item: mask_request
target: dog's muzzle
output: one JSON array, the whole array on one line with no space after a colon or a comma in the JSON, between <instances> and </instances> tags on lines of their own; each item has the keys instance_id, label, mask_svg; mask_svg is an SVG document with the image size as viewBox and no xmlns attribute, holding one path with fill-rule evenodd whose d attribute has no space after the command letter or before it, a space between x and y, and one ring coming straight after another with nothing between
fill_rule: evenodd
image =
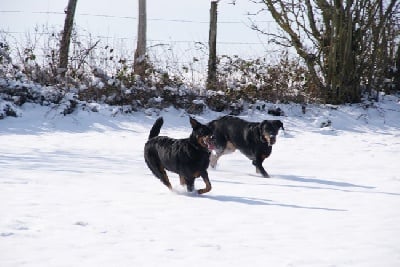
<instances>
[{"instance_id":1,"label":"dog's muzzle","mask_svg":"<svg viewBox=\"0 0 400 267\"><path fill-rule=\"evenodd\" d=\"M207 146L209 150L210 151L215 149L215 139L214 135L212 135L207 139L208 141Z\"/></svg>"},{"instance_id":2,"label":"dog's muzzle","mask_svg":"<svg viewBox=\"0 0 400 267\"><path fill-rule=\"evenodd\" d=\"M274 145L276 142L276 136L270 136L270 140L269 138L270 142L269 140L269 145Z\"/></svg>"},{"instance_id":3,"label":"dog's muzzle","mask_svg":"<svg viewBox=\"0 0 400 267\"><path fill-rule=\"evenodd\" d=\"M206 148L210 151L214 150L215 148L215 137L213 136L204 136L206 137L202 137L200 143L201 141L201 145Z\"/></svg>"},{"instance_id":4,"label":"dog's muzzle","mask_svg":"<svg viewBox=\"0 0 400 267\"><path fill-rule=\"evenodd\" d=\"M275 144L276 142L276 136L274 135L268 135L266 134L262 136L262 141L266 143L268 143L269 146L271 146Z\"/></svg>"}]
</instances>

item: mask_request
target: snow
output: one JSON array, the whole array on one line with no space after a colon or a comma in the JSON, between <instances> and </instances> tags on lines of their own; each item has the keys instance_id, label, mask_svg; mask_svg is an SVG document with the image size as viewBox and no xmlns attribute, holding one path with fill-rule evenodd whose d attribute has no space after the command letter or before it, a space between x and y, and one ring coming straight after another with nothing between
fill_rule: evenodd
<instances>
[{"instance_id":1,"label":"snow","mask_svg":"<svg viewBox=\"0 0 400 267\"><path fill-rule=\"evenodd\" d=\"M205 195L188 194L180 185L176 174L168 173L176 192L171 192L154 177L144 163L143 147L158 112L122 114L110 107L99 105L96 112L80 110L66 116L60 115L57 109L29 104L22 105L19 118L7 117L0 122L0 266L229 266L382 266L391 267L400 266L400 119L400 105L395 97L385 96L382 101L367 109L359 105L334 107L308 106L305 116L298 105L280 105L287 116L280 118L285 126L264 166L272 178L266 179L257 174L250 161L238 152L222 157L216 170L210 169L209 174L213 189ZM191 132L186 112L170 108L160 112L165 122L160 134L178 138L186 137ZM251 110L240 117L249 120L276 119L263 111ZM195 117L204 123L222 114L209 111ZM320 128L320 123L326 120L333 122L329 127ZM205 186L198 178L196 189Z\"/></svg>"}]
</instances>

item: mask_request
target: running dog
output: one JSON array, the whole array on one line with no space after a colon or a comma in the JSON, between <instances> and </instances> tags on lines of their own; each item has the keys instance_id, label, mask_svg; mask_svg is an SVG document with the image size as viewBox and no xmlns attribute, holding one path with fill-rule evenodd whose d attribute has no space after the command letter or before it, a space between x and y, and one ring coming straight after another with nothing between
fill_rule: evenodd
<instances>
[{"instance_id":1,"label":"running dog","mask_svg":"<svg viewBox=\"0 0 400 267\"><path fill-rule=\"evenodd\" d=\"M195 179L201 176L206 186L204 189L197 190L198 194L203 194L208 192L212 189L207 170L210 160L210 152L213 148L214 143L212 133L209 127L200 123L193 118L190 118L190 123L192 127L192 132L189 138L181 139L175 139L164 136L158 136L163 123L163 118L159 117L156 121L150 131L149 137L144 148L144 157L147 165L155 176L166 186L172 191L172 188L166 170L179 174L180 180L180 184L186 187L188 192L194 191L194 183Z\"/></svg>"},{"instance_id":2,"label":"running dog","mask_svg":"<svg viewBox=\"0 0 400 267\"><path fill-rule=\"evenodd\" d=\"M263 167L262 164L265 159L269 157L272 151L272 145L274 145L276 141L276 137L281 127L284 131L283 124L280 120L265 120L259 123L246 121L237 117L229 116L224 116L208 123L208 125L213 132L215 139L216 153L210 156L210 163L211 167L215 168L218 160L222 155L234 152L237 148L239 150L251 160L256 169L257 173L261 173L263 177L269 178L270 177Z\"/></svg>"}]
</instances>

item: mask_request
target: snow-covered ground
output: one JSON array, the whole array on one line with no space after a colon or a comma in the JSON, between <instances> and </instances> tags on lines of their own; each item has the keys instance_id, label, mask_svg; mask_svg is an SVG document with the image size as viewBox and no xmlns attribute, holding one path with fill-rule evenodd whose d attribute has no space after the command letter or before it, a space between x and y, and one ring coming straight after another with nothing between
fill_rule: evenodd
<instances>
[{"instance_id":1,"label":"snow-covered ground","mask_svg":"<svg viewBox=\"0 0 400 267\"><path fill-rule=\"evenodd\" d=\"M257 174L250 161L238 152L222 157L216 170L208 170L213 190L205 195L188 194L180 187L177 175L170 173L170 180L179 193L171 193L151 173L143 161L143 149L149 130L157 115L150 116L140 112L123 116L103 106L98 113L79 111L67 116L58 115L57 110L26 103L21 109L21 117L0 119L0 266L241 266L374 266L400 267L400 105L396 98L386 97L384 101L367 110L357 106L342 106L337 109L310 107L304 116L297 105L281 106L288 116L279 118L284 122L286 130L280 134L271 156L263 163L272 178L266 179ZM170 109L161 113L166 120L160 134L178 138L189 136L190 128L187 115L183 112ZM258 110L242 115L244 119L256 121L273 118ZM222 114L208 112L196 118L204 123ZM320 129L319 124L329 119L332 123L331 127ZM197 188L204 187L200 178L196 183Z\"/></svg>"}]
</instances>

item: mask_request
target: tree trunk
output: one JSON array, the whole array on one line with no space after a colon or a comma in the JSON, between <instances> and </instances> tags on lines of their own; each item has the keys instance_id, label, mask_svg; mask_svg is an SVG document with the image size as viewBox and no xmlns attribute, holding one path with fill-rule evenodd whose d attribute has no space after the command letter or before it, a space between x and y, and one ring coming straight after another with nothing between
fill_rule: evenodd
<instances>
[{"instance_id":1,"label":"tree trunk","mask_svg":"<svg viewBox=\"0 0 400 267\"><path fill-rule=\"evenodd\" d=\"M207 85L207 89L215 89L217 85L217 64L216 47L217 25L217 7L218 1L212 1L211 3L210 14L210 18L209 41L209 49L208 70Z\"/></svg>"},{"instance_id":2,"label":"tree trunk","mask_svg":"<svg viewBox=\"0 0 400 267\"><path fill-rule=\"evenodd\" d=\"M394 73L394 79L395 89L397 93L400 92L400 42L397 49L397 52L395 57L395 61L394 68L395 66Z\"/></svg>"},{"instance_id":3,"label":"tree trunk","mask_svg":"<svg viewBox=\"0 0 400 267\"><path fill-rule=\"evenodd\" d=\"M134 57L134 73L141 76L142 77L144 77L146 69L147 64L146 63L146 31L147 27L146 22L147 18L146 11L146 0L139 0L138 29L137 45Z\"/></svg>"},{"instance_id":4,"label":"tree trunk","mask_svg":"<svg viewBox=\"0 0 400 267\"><path fill-rule=\"evenodd\" d=\"M59 72L63 75L65 75L68 65L68 58L69 50L71 35L73 27L73 23L77 2L77 0L69 0L68 5L66 12L66 16L64 24L64 29L62 35L62 39L60 45L60 53L59 68Z\"/></svg>"}]
</instances>

